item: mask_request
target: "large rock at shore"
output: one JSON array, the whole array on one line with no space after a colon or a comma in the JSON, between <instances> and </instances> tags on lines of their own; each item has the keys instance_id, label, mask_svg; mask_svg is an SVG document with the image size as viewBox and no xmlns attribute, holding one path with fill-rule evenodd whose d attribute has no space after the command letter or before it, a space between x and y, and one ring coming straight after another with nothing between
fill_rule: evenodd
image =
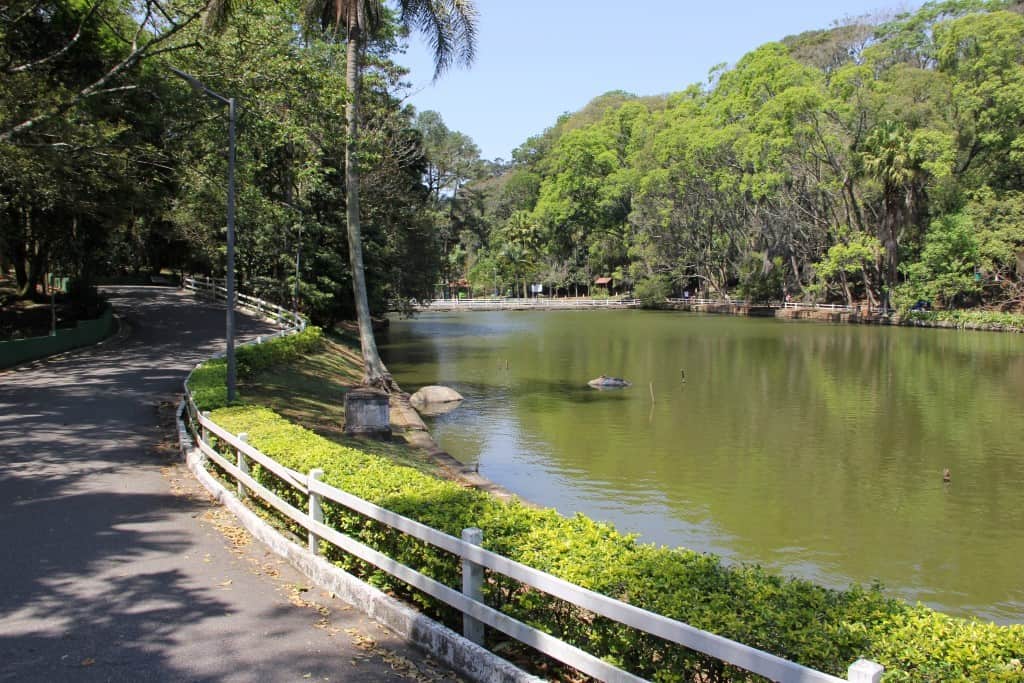
<instances>
[{"instance_id":1,"label":"large rock at shore","mask_svg":"<svg viewBox=\"0 0 1024 683\"><path fill-rule=\"evenodd\" d=\"M436 385L422 387L410 397L410 403L417 408L438 404L452 403L462 401L464 397L456 391L448 387Z\"/></svg>"}]
</instances>

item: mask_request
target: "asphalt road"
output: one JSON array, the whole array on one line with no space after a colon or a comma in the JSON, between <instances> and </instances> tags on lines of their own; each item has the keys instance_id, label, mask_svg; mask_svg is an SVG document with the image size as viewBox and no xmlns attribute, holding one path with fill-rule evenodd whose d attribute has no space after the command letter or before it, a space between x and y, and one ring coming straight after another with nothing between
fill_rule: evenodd
<instances>
[{"instance_id":1,"label":"asphalt road","mask_svg":"<svg viewBox=\"0 0 1024 683\"><path fill-rule=\"evenodd\" d=\"M219 506L214 506L181 463L174 438L173 415L187 369L223 346L224 308L198 302L173 288L115 288L109 291L126 331L101 346L0 373L0 643L0 681L377 681L453 679L400 639L328 595L307 586L305 580L247 536ZM239 315L239 339L272 330L270 325Z\"/></svg>"}]
</instances>

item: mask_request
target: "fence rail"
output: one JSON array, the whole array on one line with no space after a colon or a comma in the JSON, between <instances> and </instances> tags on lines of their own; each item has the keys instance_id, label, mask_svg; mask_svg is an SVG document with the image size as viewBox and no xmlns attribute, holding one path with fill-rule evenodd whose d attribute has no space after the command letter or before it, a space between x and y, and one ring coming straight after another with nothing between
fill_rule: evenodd
<instances>
[{"instance_id":1,"label":"fence rail","mask_svg":"<svg viewBox=\"0 0 1024 683\"><path fill-rule=\"evenodd\" d=\"M785 309L816 310L826 310L840 312L851 312L856 309L847 305L841 304L804 303L802 302L782 302L781 307Z\"/></svg>"},{"instance_id":2,"label":"fence rail","mask_svg":"<svg viewBox=\"0 0 1024 683\"><path fill-rule=\"evenodd\" d=\"M535 309L539 310L566 309L576 310L597 308L608 309L635 308L640 306L640 300L634 299L553 298L535 297L537 298L484 298L462 299L436 299L414 302L414 307L418 310L512 310Z\"/></svg>"},{"instance_id":3,"label":"fence rail","mask_svg":"<svg viewBox=\"0 0 1024 683\"><path fill-rule=\"evenodd\" d=\"M825 310L841 312L852 312L856 308L841 304L829 304L809 302L775 301L762 304L753 304L744 300L726 299L692 298L669 298L665 300L671 304L712 305L733 305L738 306L761 305L773 308L809 310Z\"/></svg>"},{"instance_id":4,"label":"fence rail","mask_svg":"<svg viewBox=\"0 0 1024 683\"><path fill-rule=\"evenodd\" d=\"M644 680L585 651L515 619L481 601L482 569L503 575L583 609L775 681L786 683L838 683L845 680L860 683L879 683L883 667L862 659L849 666L848 679L841 679L584 588L480 547L481 531L467 528L459 539L322 482L322 470L303 473L287 468L248 443L244 434L234 435L197 409L185 379L185 398L188 428L201 453L235 481L239 498L255 496L307 531L310 550L319 554L321 542L329 543L462 612L466 637L482 643L482 625L489 626L598 680L631 683ZM462 592L429 577L323 523L323 501L335 503L460 558L463 564ZM307 498L307 510L298 509L254 478L249 470L256 463ZM277 334L289 334L298 331L305 322L288 312L291 325ZM281 313L281 308L261 301L253 310ZM202 282L205 291L217 291L216 283ZM214 447L212 436L228 451L224 453ZM188 278L185 287L197 288L195 279Z\"/></svg>"},{"instance_id":5,"label":"fence rail","mask_svg":"<svg viewBox=\"0 0 1024 683\"><path fill-rule=\"evenodd\" d=\"M642 302L638 299L545 298L502 298L436 299L413 302L413 307L418 310L510 310L533 309L576 309L599 308L638 308ZM807 310L821 310L839 312L854 312L858 307L841 304L828 304L824 303L771 301L762 304L750 302L742 299L688 297L690 298L665 298L666 303L701 306L722 305L744 307L753 305L773 308ZM892 313L891 309L874 308L879 313Z\"/></svg>"},{"instance_id":6,"label":"fence rail","mask_svg":"<svg viewBox=\"0 0 1024 683\"><path fill-rule=\"evenodd\" d=\"M666 298L666 302L672 304L707 305L724 305L747 306L748 302L744 300L722 298L724 299L715 299L707 298L691 297L689 298Z\"/></svg>"},{"instance_id":7,"label":"fence rail","mask_svg":"<svg viewBox=\"0 0 1024 683\"><path fill-rule=\"evenodd\" d=\"M273 320L283 329L276 334L269 337L260 337L258 343L277 336L281 336L286 330L299 331L305 329L306 323L305 319L296 312L256 297L236 292L236 305L256 312L259 316ZM220 300L226 300L227 292L224 281L207 277L192 277L183 278L183 286L201 295Z\"/></svg>"}]
</instances>

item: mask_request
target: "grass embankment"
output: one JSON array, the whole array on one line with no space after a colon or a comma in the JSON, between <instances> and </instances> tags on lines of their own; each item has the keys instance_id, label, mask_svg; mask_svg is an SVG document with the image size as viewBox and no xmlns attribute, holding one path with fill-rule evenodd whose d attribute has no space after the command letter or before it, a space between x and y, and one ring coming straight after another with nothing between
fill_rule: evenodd
<instances>
[{"instance_id":1,"label":"grass embankment","mask_svg":"<svg viewBox=\"0 0 1024 683\"><path fill-rule=\"evenodd\" d=\"M247 432L251 443L289 467L301 471L323 467L326 482L453 535L472 525L484 530L484 546L509 557L600 592L841 677L851 662L863 656L886 666L886 681L1024 681L1024 626L1007 627L956 618L886 597L876 588L833 591L804 581L775 576L756 566L725 566L715 556L642 544L607 525L579 516L565 519L552 510L533 509L515 501L505 501L393 462L392 453L369 453L368 442L337 444L299 425L324 405L337 410L329 383L316 373L335 368L333 360L317 357L324 349L310 334L282 341L280 352L267 345L249 351L238 367L251 378L242 385L247 402L262 391L299 420L297 425L265 407L246 405L215 409L213 419L235 432ZM491 605L634 672L658 680L708 682L751 678L714 660L610 622L505 579L491 575L484 598ZM459 560L342 509L328 506L325 519L338 529L455 588L460 585ZM442 619L453 620L451 612L334 548L328 548L325 555L338 565L411 600ZM224 373L215 364L193 376L196 396L215 400ZM295 491L256 468L259 479L301 508L306 503ZM308 400L289 395L287 387L309 388L321 384ZM254 378L277 377L277 388L256 389ZM284 357L309 354L309 366ZM269 368L287 360L283 374ZM489 645L499 644L491 632Z\"/></svg>"},{"instance_id":2,"label":"grass embankment","mask_svg":"<svg viewBox=\"0 0 1024 683\"><path fill-rule=\"evenodd\" d=\"M324 333L318 328L308 328L307 332L261 345L240 347L237 352L238 390L243 404L264 406L294 423L340 445L356 448L385 457L398 464L440 476L447 472L433 462L425 452L408 446L399 432L393 442L387 442L353 438L344 433L344 395L349 389L359 386L362 376L362 363L357 341L344 334ZM196 401L203 409L225 405L226 397L223 380L226 370L223 359L205 364L194 376L193 390Z\"/></svg>"}]
</instances>

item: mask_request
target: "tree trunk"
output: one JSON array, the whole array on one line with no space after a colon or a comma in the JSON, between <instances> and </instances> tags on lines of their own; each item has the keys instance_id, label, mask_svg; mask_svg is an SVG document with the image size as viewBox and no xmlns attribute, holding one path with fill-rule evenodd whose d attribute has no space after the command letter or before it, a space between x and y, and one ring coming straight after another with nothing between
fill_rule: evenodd
<instances>
[{"instance_id":1,"label":"tree trunk","mask_svg":"<svg viewBox=\"0 0 1024 683\"><path fill-rule=\"evenodd\" d=\"M355 304L364 368L363 384L391 392L394 387L394 382L380 358L373 333L361 243L361 234L359 200L358 129L360 109L359 105L361 38L361 29L350 23L347 48L346 85L350 99L346 111L348 137L346 141L345 168L347 234Z\"/></svg>"},{"instance_id":2,"label":"tree trunk","mask_svg":"<svg viewBox=\"0 0 1024 683\"><path fill-rule=\"evenodd\" d=\"M12 251L12 256L14 264L15 276L18 297L21 298L25 297L30 289L27 268L27 251L24 241L18 240L14 245Z\"/></svg>"},{"instance_id":3,"label":"tree trunk","mask_svg":"<svg viewBox=\"0 0 1024 683\"><path fill-rule=\"evenodd\" d=\"M900 219L900 211L898 189L887 185L885 189L884 212L882 223L882 233L879 237L883 243L884 251L884 261L882 271L885 289L883 295L884 306L891 309L891 293L897 283L898 273L898 259L897 224Z\"/></svg>"},{"instance_id":4,"label":"tree trunk","mask_svg":"<svg viewBox=\"0 0 1024 683\"><path fill-rule=\"evenodd\" d=\"M877 302L874 295L873 286L869 275L866 268L861 267L861 271L865 292L868 302L869 310L877 307Z\"/></svg>"},{"instance_id":5,"label":"tree trunk","mask_svg":"<svg viewBox=\"0 0 1024 683\"><path fill-rule=\"evenodd\" d=\"M853 296L849 286L847 275L844 270L840 269L840 281L843 292L846 299L847 305L852 307L854 303Z\"/></svg>"}]
</instances>

